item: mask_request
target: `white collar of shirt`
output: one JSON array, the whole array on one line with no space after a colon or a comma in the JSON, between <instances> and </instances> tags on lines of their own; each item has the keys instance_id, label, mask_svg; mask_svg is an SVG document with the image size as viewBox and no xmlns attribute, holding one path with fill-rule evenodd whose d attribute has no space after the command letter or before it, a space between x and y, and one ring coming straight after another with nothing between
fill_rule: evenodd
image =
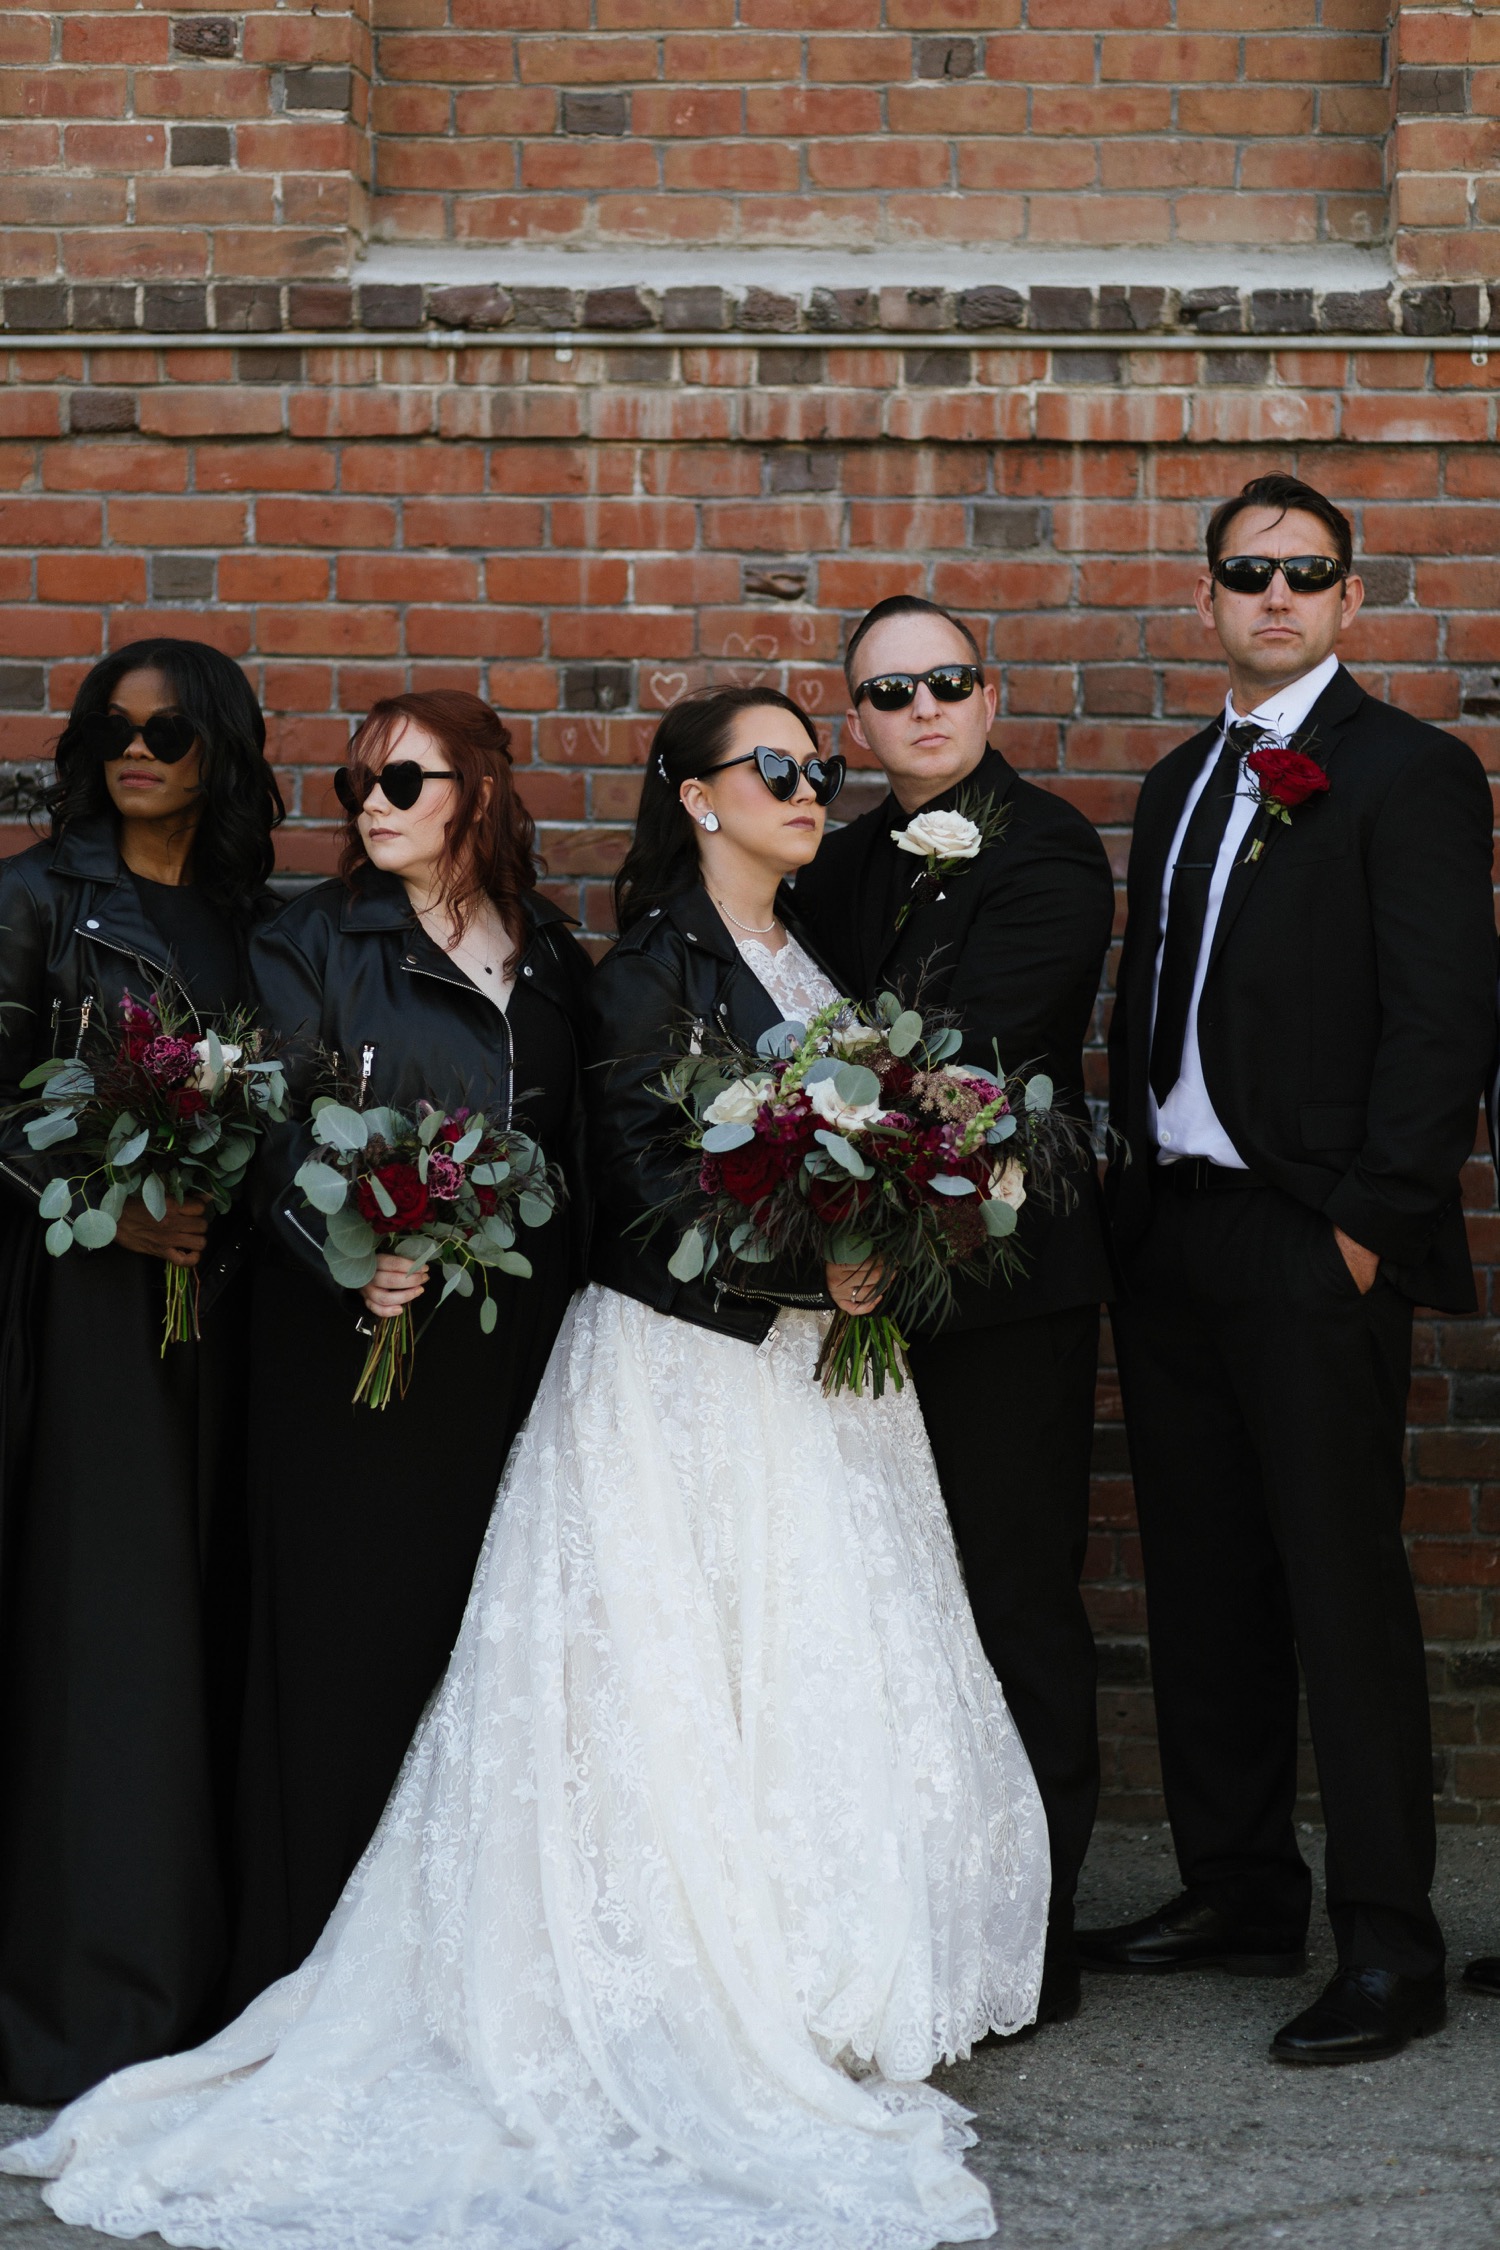
<instances>
[{"instance_id":1,"label":"white collar of shirt","mask_svg":"<svg viewBox=\"0 0 1500 2250\"><path fill-rule=\"evenodd\" d=\"M1303 725L1311 711L1338 671L1338 658L1331 654L1309 673L1269 696L1243 719L1234 706L1232 695L1226 697L1223 729L1239 723L1255 723L1285 738L1293 734Z\"/></svg>"}]
</instances>

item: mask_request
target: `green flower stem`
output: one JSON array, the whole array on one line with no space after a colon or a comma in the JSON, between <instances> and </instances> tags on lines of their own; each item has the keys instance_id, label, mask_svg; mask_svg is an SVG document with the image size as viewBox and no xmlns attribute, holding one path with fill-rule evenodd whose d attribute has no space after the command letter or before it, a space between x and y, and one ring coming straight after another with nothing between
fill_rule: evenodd
<instances>
[{"instance_id":1,"label":"green flower stem","mask_svg":"<svg viewBox=\"0 0 1500 2250\"><path fill-rule=\"evenodd\" d=\"M395 1394L404 1398L411 1377L415 1345L410 1310L404 1308L400 1315L378 1319L375 1333L352 1402L363 1403L375 1410L383 1410Z\"/></svg>"},{"instance_id":2,"label":"green flower stem","mask_svg":"<svg viewBox=\"0 0 1500 2250\"><path fill-rule=\"evenodd\" d=\"M198 1317L199 1285L197 1270L169 1263L166 1267L165 1312L160 1356L165 1357L168 1344L198 1341L200 1334Z\"/></svg>"},{"instance_id":3,"label":"green flower stem","mask_svg":"<svg viewBox=\"0 0 1500 2250\"><path fill-rule=\"evenodd\" d=\"M906 1357L907 1345L895 1321L887 1315L851 1315L836 1311L825 1336L814 1371L821 1378L824 1394L831 1396L842 1390L864 1393L867 1375L874 1398L882 1397L888 1380L897 1391L903 1389L909 1367Z\"/></svg>"}]
</instances>

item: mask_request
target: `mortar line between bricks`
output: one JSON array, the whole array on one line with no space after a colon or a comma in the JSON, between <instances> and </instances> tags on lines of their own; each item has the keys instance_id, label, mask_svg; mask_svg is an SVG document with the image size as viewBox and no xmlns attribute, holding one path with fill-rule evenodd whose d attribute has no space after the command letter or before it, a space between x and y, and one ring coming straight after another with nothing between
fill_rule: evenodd
<instances>
[{"instance_id":1,"label":"mortar line between bricks","mask_svg":"<svg viewBox=\"0 0 1500 2250\"><path fill-rule=\"evenodd\" d=\"M0 349L19 351L167 350L386 349L650 349L654 350L751 349L953 351L1096 351L1106 353L1217 351L1278 353L1455 352L1483 355L1500 348L1500 336L1300 335L1199 334L1188 332L1043 333L1020 330L937 333L917 331L669 331L580 329L563 331L467 330L196 332L185 334L132 331L69 331L47 335L0 331Z\"/></svg>"}]
</instances>

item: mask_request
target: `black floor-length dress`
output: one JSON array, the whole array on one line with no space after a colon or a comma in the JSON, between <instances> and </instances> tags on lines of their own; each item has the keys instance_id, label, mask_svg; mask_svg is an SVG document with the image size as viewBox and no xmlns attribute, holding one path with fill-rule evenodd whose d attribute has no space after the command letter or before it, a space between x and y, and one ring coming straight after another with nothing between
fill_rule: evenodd
<instances>
[{"instance_id":1,"label":"black floor-length dress","mask_svg":"<svg viewBox=\"0 0 1500 2250\"><path fill-rule=\"evenodd\" d=\"M379 1412L350 1403L368 1343L359 1300L274 1248L259 1262L253 1311L252 1386L260 1407L253 1419L249 1460L252 1555L252 1622L237 1826L239 1898L230 2001L235 2008L299 1964L316 1940L379 1819L424 1706L450 1657L507 1454L534 1396L578 1273L580 1212L576 1202L519 1243L534 1265L531 1280L491 1275L499 1323L486 1337L473 1302L454 1297L422 1327L439 1283L414 1310L420 1338L409 1392ZM488 1021L498 1054L507 1025L517 1117L553 1160L562 1161L580 1101L575 1043L568 1016L526 976L517 976L505 1018L470 987L467 1030L483 1038ZM446 1099L443 1008L463 1000L438 991L424 1037L433 1098ZM375 1099L411 1102L412 1086L381 1082L378 1062ZM397 1073L406 1040L387 1039L383 1053ZM486 1089L468 1077L467 1099L481 1107Z\"/></svg>"},{"instance_id":2,"label":"black floor-length dress","mask_svg":"<svg viewBox=\"0 0 1500 2250\"><path fill-rule=\"evenodd\" d=\"M210 2028L227 1961L227 1840L243 1646L243 1375L248 1296L218 1229L203 1264L202 1341L161 1348L165 1265L120 1248L48 1258L22 1154L7 1148L0 1225L0 1302L5 1308L3 1631L0 1635L0 2087L11 2100L61 2102L126 2064L185 2046ZM0 916L16 949L4 981L5 1099L34 1054L72 1046L81 996L112 1013L123 989L142 996L169 964L199 1011L214 1015L245 994L243 936L199 893L131 879L103 829L10 862L0 882Z\"/></svg>"}]
</instances>

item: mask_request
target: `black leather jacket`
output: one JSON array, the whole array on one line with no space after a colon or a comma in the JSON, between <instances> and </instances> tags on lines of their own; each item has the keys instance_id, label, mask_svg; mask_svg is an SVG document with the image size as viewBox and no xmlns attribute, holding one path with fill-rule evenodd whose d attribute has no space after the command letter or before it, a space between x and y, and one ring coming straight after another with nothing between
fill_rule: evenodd
<instances>
[{"instance_id":1,"label":"black leather jacket","mask_svg":"<svg viewBox=\"0 0 1500 2250\"><path fill-rule=\"evenodd\" d=\"M593 1183L597 1201L589 1278L675 1317L755 1344L763 1340L783 1304L828 1309L821 1270L801 1272L774 1265L717 1267L705 1278L682 1284L667 1269L686 1220L674 1215L649 1232L640 1224L647 1213L679 1201L683 1187L682 1159L672 1144L673 1112L656 1089L662 1072L684 1049L694 1027L718 1023L749 1044L782 1019L782 1011L750 970L701 884L635 922L594 973L592 992L588 1102ZM817 961L785 889L776 908L785 926Z\"/></svg>"},{"instance_id":2,"label":"black leather jacket","mask_svg":"<svg viewBox=\"0 0 1500 2250\"><path fill-rule=\"evenodd\" d=\"M398 878L367 868L359 892L329 880L295 899L252 940L251 968L264 1022L290 1044L287 1075L300 1114L332 1053L357 1076L364 1047L373 1047L368 1099L400 1108L427 1097L506 1115L516 1094L508 1020L421 929ZM517 974L559 1012L574 1052L573 1094L564 1144L546 1151L564 1170L568 1192L567 1221L575 1284L583 1280L590 1207L585 1151L581 1042L590 964L561 909L533 892L525 897L527 936ZM314 1147L302 1114L267 1137L252 1191L255 1214L283 1251L333 1289L321 1251L322 1223L290 1183Z\"/></svg>"},{"instance_id":3,"label":"black leather jacket","mask_svg":"<svg viewBox=\"0 0 1500 2250\"><path fill-rule=\"evenodd\" d=\"M0 863L0 1108L22 1099L18 1083L35 1065L57 1053L72 1053L80 1037L85 1003L91 1004L94 1023L115 1017L125 992L142 999L168 974L167 946L146 915L121 860L114 816L107 812L70 822L60 834ZM68 1149L33 1154L18 1119L0 1124L0 1191L35 1224L34 1202L49 1180L67 1168ZM200 1272L201 1308L205 1311L243 1255L249 1227L237 1214L215 1225ZM268 892L246 902L243 925L246 941L252 922L274 911L276 902ZM250 998L247 960L244 998Z\"/></svg>"}]
</instances>

